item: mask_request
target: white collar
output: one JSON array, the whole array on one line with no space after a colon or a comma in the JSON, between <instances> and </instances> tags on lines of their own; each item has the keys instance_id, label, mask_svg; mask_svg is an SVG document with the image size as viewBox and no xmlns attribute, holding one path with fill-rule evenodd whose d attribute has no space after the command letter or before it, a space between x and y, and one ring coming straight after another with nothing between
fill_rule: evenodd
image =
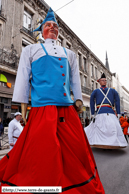
<instances>
[{"instance_id":1,"label":"white collar","mask_svg":"<svg viewBox=\"0 0 129 194\"><path fill-rule=\"evenodd\" d=\"M56 44L56 40L52 39L46 39L44 44L53 44L54 47Z\"/></svg>"}]
</instances>

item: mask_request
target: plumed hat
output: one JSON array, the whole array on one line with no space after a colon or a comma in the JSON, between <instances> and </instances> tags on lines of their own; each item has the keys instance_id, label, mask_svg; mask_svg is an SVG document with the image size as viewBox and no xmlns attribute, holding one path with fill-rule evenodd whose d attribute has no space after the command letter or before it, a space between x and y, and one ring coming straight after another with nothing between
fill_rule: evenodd
<instances>
[{"instance_id":1,"label":"plumed hat","mask_svg":"<svg viewBox=\"0 0 129 194\"><path fill-rule=\"evenodd\" d=\"M99 82L101 78L106 78L106 76L103 72L101 76L97 81L98 82Z\"/></svg>"},{"instance_id":2,"label":"plumed hat","mask_svg":"<svg viewBox=\"0 0 129 194\"><path fill-rule=\"evenodd\" d=\"M39 31L41 31L41 28L43 24L44 24L48 21L54 21L58 26L58 24L55 17L53 10L50 8L48 12L46 17L39 27L32 32Z\"/></svg>"}]
</instances>

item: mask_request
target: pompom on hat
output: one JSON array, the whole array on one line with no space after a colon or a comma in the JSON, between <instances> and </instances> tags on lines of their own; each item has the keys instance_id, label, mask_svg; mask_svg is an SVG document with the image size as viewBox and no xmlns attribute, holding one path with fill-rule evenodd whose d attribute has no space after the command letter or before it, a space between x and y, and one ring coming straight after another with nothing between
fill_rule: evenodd
<instances>
[{"instance_id":1,"label":"pompom on hat","mask_svg":"<svg viewBox=\"0 0 129 194\"><path fill-rule=\"evenodd\" d=\"M44 20L40 25L40 26L33 31L33 32L38 31L42 31L41 26L42 28L42 25L46 23L48 21L53 21L58 25L57 21L54 14L54 11L50 8L45 19Z\"/></svg>"},{"instance_id":2,"label":"pompom on hat","mask_svg":"<svg viewBox=\"0 0 129 194\"><path fill-rule=\"evenodd\" d=\"M106 75L104 73L100 76L102 77L98 79L97 82L99 82L101 80L99 79L106 78Z\"/></svg>"}]
</instances>

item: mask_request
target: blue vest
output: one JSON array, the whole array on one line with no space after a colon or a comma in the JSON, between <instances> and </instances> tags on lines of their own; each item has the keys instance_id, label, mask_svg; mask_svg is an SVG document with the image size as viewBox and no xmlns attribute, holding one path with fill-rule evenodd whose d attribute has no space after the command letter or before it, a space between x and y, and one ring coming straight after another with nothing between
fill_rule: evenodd
<instances>
[{"instance_id":1,"label":"blue vest","mask_svg":"<svg viewBox=\"0 0 129 194\"><path fill-rule=\"evenodd\" d=\"M45 51L46 55L33 62L32 62L31 66L32 70L31 89L31 99L32 107L39 107L48 105L65 106L69 106L73 104L73 101L70 96L70 66L67 58L61 58L48 55L48 54L43 44L41 44L44 51ZM65 51L67 57L67 53L64 47L64 53Z\"/></svg>"},{"instance_id":2,"label":"blue vest","mask_svg":"<svg viewBox=\"0 0 129 194\"><path fill-rule=\"evenodd\" d=\"M96 101L96 106L101 104L101 103L103 100L104 96L99 89L97 89L93 91L91 95L90 100L91 114L93 115L95 112L95 103ZM113 107L115 103L116 110L118 115L119 113L120 115L120 99L118 94L116 90L111 88L110 89L110 90L107 96L111 102ZM98 113L98 114L107 113L115 114L112 108L111 108L107 106L108 107L101 107ZM109 101L106 98L103 103L103 105L105 104L110 105ZM102 91L106 94L108 89L109 88L106 88Z\"/></svg>"}]
</instances>

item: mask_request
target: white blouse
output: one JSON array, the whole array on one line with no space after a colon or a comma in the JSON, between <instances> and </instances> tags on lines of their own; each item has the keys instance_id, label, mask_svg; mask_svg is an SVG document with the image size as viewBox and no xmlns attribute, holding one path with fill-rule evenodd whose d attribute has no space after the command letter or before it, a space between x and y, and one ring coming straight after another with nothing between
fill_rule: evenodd
<instances>
[{"instance_id":1,"label":"white blouse","mask_svg":"<svg viewBox=\"0 0 129 194\"><path fill-rule=\"evenodd\" d=\"M46 55L41 45L42 44L31 44L33 45L28 45L28 46L24 48L21 54L18 70L16 78L14 90L13 97L12 101L22 103L28 103L29 97L30 84L29 81L31 73L31 63L42 57ZM81 88L79 72L79 68L77 63L76 54L72 51L68 49L66 49L67 55L67 57L65 53L63 47L56 45L56 40L50 39L46 39L44 46L46 50L50 56L60 57L67 58L68 55L68 60L70 65L71 71L70 78L70 82L71 88L73 92L74 96L74 101L76 101L78 99L82 100Z\"/></svg>"}]
</instances>

